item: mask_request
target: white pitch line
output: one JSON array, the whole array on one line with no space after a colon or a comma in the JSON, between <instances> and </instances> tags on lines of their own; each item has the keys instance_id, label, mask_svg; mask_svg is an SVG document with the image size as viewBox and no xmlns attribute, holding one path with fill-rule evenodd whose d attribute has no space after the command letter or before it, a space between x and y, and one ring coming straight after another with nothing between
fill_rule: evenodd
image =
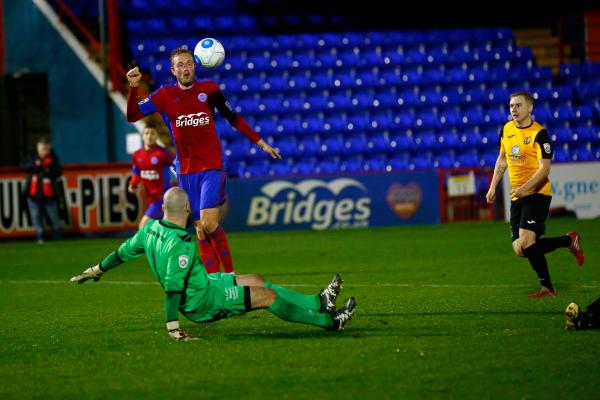
<instances>
[{"instance_id":1,"label":"white pitch line","mask_svg":"<svg viewBox=\"0 0 600 400\"><path fill-rule=\"evenodd\" d=\"M512 288L529 287L532 285L514 284L414 284L392 283L384 283L382 284L347 284L346 287L383 287L414 288L418 287L437 288ZM0 284L74 284L67 280L0 280ZM159 283L152 281L117 281L103 280L97 284L110 285L120 285L143 286L150 285L155 287ZM289 287L315 287L320 285L314 284L294 284L278 283L278 285ZM570 287L587 288L600 288L600 284L590 285L569 285Z\"/></svg>"}]
</instances>

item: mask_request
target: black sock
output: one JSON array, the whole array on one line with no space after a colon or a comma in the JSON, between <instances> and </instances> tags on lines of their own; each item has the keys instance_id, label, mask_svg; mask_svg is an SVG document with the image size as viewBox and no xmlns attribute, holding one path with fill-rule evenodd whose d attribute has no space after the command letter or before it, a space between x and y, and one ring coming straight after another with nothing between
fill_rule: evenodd
<instances>
[{"instance_id":1,"label":"black sock","mask_svg":"<svg viewBox=\"0 0 600 400\"><path fill-rule=\"evenodd\" d=\"M587 310L591 312L600 316L600 298L599 298L585 308L587 309Z\"/></svg>"},{"instance_id":2,"label":"black sock","mask_svg":"<svg viewBox=\"0 0 600 400\"><path fill-rule=\"evenodd\" d=\"M522 250L524 255L527 257L532 267L538 276L539 281L541 286L545 287L551 290L554 290L551 280L546 259L537 242L534 245Z\"/></svg>"},{"instance_id":3,"label":"black sock","mask_svg":"<svg viewBox=\"0 0 600 400\"><path fill-rule=\"evenodd\" d=\"M572 242L571 236L565 235L561 236L548 238L544 238L538 239L535 245L539 247L543 254L545 254L554 250L557 248L562 248L562 247L566 248L571 246Z\"/></svg>"}]
</instances>

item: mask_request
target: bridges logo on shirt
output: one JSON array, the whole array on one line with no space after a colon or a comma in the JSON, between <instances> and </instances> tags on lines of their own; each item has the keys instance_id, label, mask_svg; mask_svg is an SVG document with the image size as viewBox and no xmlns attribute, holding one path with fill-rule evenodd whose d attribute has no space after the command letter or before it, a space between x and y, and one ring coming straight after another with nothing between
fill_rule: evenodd
<instances>
[{"instance_id":1,"label":"bridges logo on shirt","mask_svg":"<svg viewBox=\"0 0 600 400\"><path fill-rule=\"evenodd\" d=\"M205 126L210 124L210 118L208 114L204 112L197 113L178 116L175 122L176 128L183 127L187 127L191 126L195 127L200 126Z\"/></svg>"},{"instance_id":2,"label":"bridges logo on shirt","mask_svg":"<svg viewBox=\"0 0 600 400\"><path fill-rule=\"evenodd\" d=\"M189 260L188 256L186 255L180 255L178 261L180 268L184 269L188 266Z\"/></svg>"}]
</instances>

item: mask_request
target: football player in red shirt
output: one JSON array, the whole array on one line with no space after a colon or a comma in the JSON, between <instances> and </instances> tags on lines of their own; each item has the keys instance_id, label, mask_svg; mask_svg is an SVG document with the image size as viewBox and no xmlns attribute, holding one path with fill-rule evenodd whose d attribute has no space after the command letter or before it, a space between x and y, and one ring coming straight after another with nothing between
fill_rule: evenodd
<instances>
[{"instance_id":1,"label":"football player in red shirt","mask_svg":"<svg viewBox=\"0 0 600 400\"><path fill-rule=\"evenodd\" d=\"M171 52L171 73L175 76L177 83L162 86L145 99L138 103L137 89L143 76L137 66L126 73L130 86L127 108L127 119L132 123L154 112L159 112L170 131L176 148L177 156L175 166L179 180L179 184L188 194L200 248L200 256L204 266L209 273L221 271L218 263L222 264L225 272L234 273L234 268L225 232L219 224L219 209L226 200L225 187L226 175L223 169L222 147L214 123L215 108L234 127L274 159L281 159L279 152L267 144L231 106L215 82L210 80L196 80L194 55L188 49L178 48Z\"/></svg>"},{"instance_id":2,"label":"football player in red shirt","mask_svg":"<svg viewBox=\"0 0 600 400\"><path fill-rule=\"evenodd\" d=\"M161 219L163 216L162 206L163 202L163 195L171 186L171 175L169 170L174 160L174 155L167 149L158 144L158 131L156 126L150 123L144 128L142 135L143 147L133 153L132 157L133 167L133 175L128 187L129 193L135 193L138 186L141 182L145 190L147 198L148 207L139 224L139 230L148 222L153 219Z\"/></svg>"}]
</instances>

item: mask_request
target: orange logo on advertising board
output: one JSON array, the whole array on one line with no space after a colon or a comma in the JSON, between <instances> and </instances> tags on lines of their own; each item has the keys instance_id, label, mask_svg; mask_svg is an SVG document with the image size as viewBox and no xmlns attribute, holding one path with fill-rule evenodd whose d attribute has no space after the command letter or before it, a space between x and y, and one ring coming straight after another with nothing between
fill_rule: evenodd
<instances>
[{"instance_id":1,"label":"orange logo on advertising board","mask_svg":"<svg viewBox=\"0 0 600 400\"><path fill-rule=\"evenodd\" d=\"M406 185L395 183L391 185L386 192L386 201L391 210L398 216L402 218L411 218L418 210L422 201L422 191L419 185L412 182Z\"/></svg>"}]
</instances>

